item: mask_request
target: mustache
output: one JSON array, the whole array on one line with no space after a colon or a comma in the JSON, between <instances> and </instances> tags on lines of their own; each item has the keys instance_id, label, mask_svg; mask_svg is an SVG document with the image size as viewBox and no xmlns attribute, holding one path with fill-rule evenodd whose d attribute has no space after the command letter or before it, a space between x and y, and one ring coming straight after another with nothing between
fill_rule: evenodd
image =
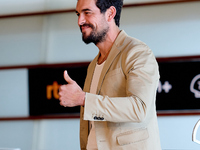
<instances>
[{"instance_id":1,"label":"mustache","mask_svg":"<svg viewBox=\"0 0 200 150\"><path fill-rule=\"evenodd\" d=\"M82 27L92 27L90 28L94 29L94 26L91 24L86 23L82 25L80 25L80 29L82 33Z\"/></svg>"}]
</instances>

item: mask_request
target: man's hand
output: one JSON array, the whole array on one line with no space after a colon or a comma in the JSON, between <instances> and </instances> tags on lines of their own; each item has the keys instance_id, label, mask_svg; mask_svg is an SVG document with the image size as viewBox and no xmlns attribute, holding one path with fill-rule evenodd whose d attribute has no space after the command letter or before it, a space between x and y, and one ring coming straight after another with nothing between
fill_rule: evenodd
<instances>
[{"instance_id":1,"label":"man's hand","mask_svg":"<svg viewBox=\"0 0 200 150\"><path fill-rule=\"evenodd\" d=\"M64 106L65 107L72 107L77 106L81 105L79 106L84 106L85 100L85 92L83 92L81 88L75 81L70 78L66 70L64 72L64 77L65 81L69 84L67 84L60 86L59 91L59 95L60 105Z\"/></svg>"}]
</instances>

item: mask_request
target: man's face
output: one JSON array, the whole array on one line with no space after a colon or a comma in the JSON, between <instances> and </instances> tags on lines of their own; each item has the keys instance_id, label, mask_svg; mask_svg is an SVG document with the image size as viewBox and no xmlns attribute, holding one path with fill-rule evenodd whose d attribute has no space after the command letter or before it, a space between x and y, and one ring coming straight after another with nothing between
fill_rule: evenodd
<instances>
[{"instance_id":1,"label":"man's face","mask_svg":"<svg viewBox=\"0 0 200 150\"><path fill-rule=\"evenodd\" d=\"M96 6L95 1L96 0L78 0L76 11L78 18L78 24L82 33L82 37L83 41L87 44L92 42L95 44L97 44L104 41L106 37L106 35L109 29L109 27L105 17L105 14L100 13L100 9Z\"/></svg>"}]
</instances>

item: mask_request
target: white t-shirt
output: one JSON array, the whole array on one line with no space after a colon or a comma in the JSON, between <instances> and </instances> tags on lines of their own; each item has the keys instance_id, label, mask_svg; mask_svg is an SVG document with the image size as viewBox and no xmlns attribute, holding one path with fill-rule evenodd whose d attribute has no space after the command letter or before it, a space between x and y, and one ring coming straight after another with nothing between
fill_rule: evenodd
<instances>
[{"instance_id":1,"label":"white t-shirt","mask_svg":"<svg viewBox=\"0 0 200 150\"><path fill-rule=\"evenodd\" d=\"M89 121L89 131L90 131L89 133L87 146L87 150L95 150L99 149L97 147L96 137L95 130L94 121ZM102 70L105 63L105 60L103 63L99 65L97 63L96 65L93 76L91 84L90 93L95 94L96 94L96 92L99 80L101 73Z\"/></svg>"}]
</instances>

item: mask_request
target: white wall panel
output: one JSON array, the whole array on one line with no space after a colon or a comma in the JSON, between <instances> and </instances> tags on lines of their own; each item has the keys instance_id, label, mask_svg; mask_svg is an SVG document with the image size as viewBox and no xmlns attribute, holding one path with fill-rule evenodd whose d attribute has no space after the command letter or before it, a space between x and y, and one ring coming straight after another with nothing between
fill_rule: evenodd
<instances>
[{"instance_id":1,"label":"white wall panel","mask_svg":"<svg viewBox=\"0 0 200 150\"><path fill-rule=\"evenodd\" d=\"M18 1L14 0L1 0L0 3L0 15L10 14L21 13L35 12L39 11L44 10L45 6L45 0L16 0Z\"/></svg>"},{"instance_id":2,"label":"white wall panel","mask_svg":"<svg viewBox=\"0 0 200 150\"><path fill-rule=\"evenodd\" d=\"M29 116L28 97L28 74L27 69L12 69L8 70L0 70L0 117L25 117Z\"/></svg>"},{"instance_id":3,"label":"white wall panel","mask_svg":"<svg viewBox=\"0 0 200 150\"><path fill-rule=\"evenodd\" d=\"M35 122L35 126L36 124L38 126L37 130L34 130L34 139L35 143L33 143L33 145L32 150L76 150L80 149L79 138L79 119L64 119L60 120L54 119L56 120L43 120Z\"/></svg>"},{"instance_id":4,"label":"white wall panel","mask_svg":"<svg viewBox=\"0 0 200 150\"><path fill-rule=\"evenodd\" d=\"M199 45L200 37L200 29L199 31L200 23L200 2L196 2L192 3L185 3L164 5L144 7L136 7L124 9L122 14L121 23L121 28L125 29L128 34L139 39L143 41L149 45L152 50L157 57L166 57L196 55L200 55L200 49Z\"/></svg>"},{"instance_id":5,"label":"white wall panel","mask_svg":"<svg viewBox=\"0 0 200 150\"><path fill-rule=\"evenodd\" d=\"M19 148L22 150L76 150L80 149L79 138L79 119L55 119L51 120L45 120L23 121L12 121L14 122L8 121L0 122L0 148Z\"/></svg>"},{"instance_id":6,"label":"white wall panel","mask_svg":"<svg viewBox=\"0 0 200 150\"><path fill-rule=\"evenodd\" d=\"M199 114L198 116L172 116L158 117L158 121L160 134L161 144L163 150L198 150L200 149L200 145L197 144L192 141L192 135L193 129L195 125L200 118ZM197 139L200 140L200 128L197 133Z\"/></svg>"},{"instance_id":7,"label":"white wall panel","mask_svg":"<svg viewBox=\"0 0 200 150\"><path fill-rule=\"evenodd\" d=\"M22 17L18 18L0 19L0 66L8 66L12 65L13 66L17 65L30 64L35 64L40 63L40 55L42 51L43 37L43 18L42 16L38 16L36 17Z\"/></svg>"},{"instance_id":8,"label":"white wall panel","mask_svg":"<svg viewBox=\"0 0 200 150\"><path fill-rule=\"evenodd\" d=\"M33 121L15 121L13 122L7 121L3 122L0 122L0 148L20 148L20 150L32 150L33 132L34 132L33 127Z\"/></svg>"}]
</instances>

